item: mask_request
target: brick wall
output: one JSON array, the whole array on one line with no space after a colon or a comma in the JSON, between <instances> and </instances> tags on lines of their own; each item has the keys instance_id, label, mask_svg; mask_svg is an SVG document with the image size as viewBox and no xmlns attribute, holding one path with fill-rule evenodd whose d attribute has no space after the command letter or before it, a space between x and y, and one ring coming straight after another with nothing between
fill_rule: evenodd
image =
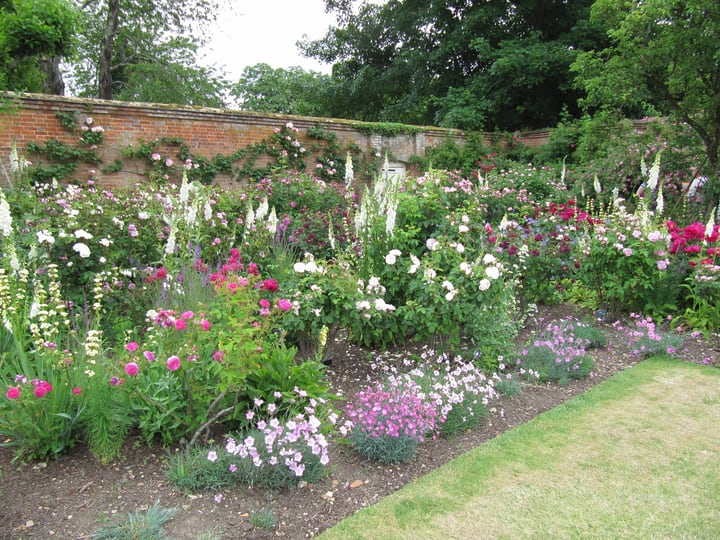
<instances>
[{"instance_id":1,"label":"brick wall","mask_svg":"<svg viewBox=\"0 0 720 540\"><path fill-rule=\"evenodd\" d=\"M192 153L210 158L218 154L229 155L241 148L268 139L276 128L291 122L299 129L298 138L307 148L311 143L305 132L309 128L318 125L337 136L338 142L343 145L355 144L366 156L386 149L401 163L407 162L413 155L423 155L426 147L438 145L449 136L462 145L465 139L463 131L428 127L417 133L390 137L377 134L366 134L353 127L356 122L346 120L305 117L170 105L120 102L30 94L6 94L4 111L0 112L0 159L6 166L13 139L22 153L29 142L43 143L54 137L71 145L77 145L80 135L71 133L61 125L55 113L74 113L79 125L88 117L93 118L94 125L103 127L105 137L97 152L106 165L121 157L121 151L129 146L163 137L181 138L189 147ZM103 165L94 167L81 165L76 177L87 178L93 168L95 176L104 185L111 186L131 184L146 178L147 161L123 159L123 170L117 173L99 173ZM306 162L310 170L316 165L312 154ZM232 179L218 177L215 182L230 182Z\"/></svg>"}]
</instances>

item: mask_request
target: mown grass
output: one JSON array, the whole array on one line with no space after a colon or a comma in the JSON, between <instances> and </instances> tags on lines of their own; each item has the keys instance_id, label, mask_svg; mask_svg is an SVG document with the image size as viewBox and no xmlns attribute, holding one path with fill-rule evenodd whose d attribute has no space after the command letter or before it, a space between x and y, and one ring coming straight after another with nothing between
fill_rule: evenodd
<instances>
[{"instance_id":1,"label":"mown grass","mask_svg":"<svg viewBox=\"0 0 720 540\"><path fill-rule=\"evenodd\" d=\"M381 539L588 538L720 538L720 370L657 357L624 371L580 396L487 443L401 489L397 493L347 519L321 536L324 540L363 538Z\"/></svg>"}]
</instances>

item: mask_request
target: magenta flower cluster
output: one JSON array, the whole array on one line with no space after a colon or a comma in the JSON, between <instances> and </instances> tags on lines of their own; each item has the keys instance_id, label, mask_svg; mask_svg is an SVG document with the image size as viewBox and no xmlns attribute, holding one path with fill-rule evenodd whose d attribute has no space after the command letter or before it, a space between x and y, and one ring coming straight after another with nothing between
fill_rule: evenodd
<instances>
[{"instance_id":1,"label":"magenta flower cluster","mask_svg":"<svg viewBox=\"0 0 720 540\"><path fill-rule=\"evenodd\" d=\"M355 401L348 404L346 413L355 430L373 438L408 438L418 443L423 442L426 434L434 432L438 418L438 413L434 403L425 398L419 385L413 381L407 380L387 388L381 382L355 394Z\"/></svg>"}]
</instances>

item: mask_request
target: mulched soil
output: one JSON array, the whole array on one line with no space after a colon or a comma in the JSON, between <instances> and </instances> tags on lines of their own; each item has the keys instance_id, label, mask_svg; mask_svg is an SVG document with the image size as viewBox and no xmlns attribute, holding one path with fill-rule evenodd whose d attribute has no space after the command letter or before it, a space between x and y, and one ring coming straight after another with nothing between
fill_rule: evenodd
<instances>
[{"instance_id":1,"label":"mulched soil","mask_svg":"<svg viewBox=\"0 0 720 540\"><path fill-rule=\"evenodd\" d=\"M612 375L637 363L639 359L630 355L623 335L609 325L604 325L608 346L591 352L596 365L591 376L565 385L537 384L526 386L520 395L503 398L493 404L493 414L476 429L451 438L427 441L412 461L401 464L381 464L362 458L347 447L336 445L331 449L331 474L319 483L277 491L246 487L222 491L222 502L215 501L216 492L186 496L166 480L164 465L171 450L128 443L122 459L104 466L95 461L85 448L78 447L69 454L51 462L23 464L12 463L12 450L0 449L0 539L89 539L103 521L117 521L130 512L146 509L158 501L163 508L179 508L178 512L165 528L169 536L178 540L195 540L200 533L213 529L219 537L230 539L310 538L364 507L371 505L411 481L471 449L581 393ZM332 364L328 369L335 390L349 396L363 387L371 375L368 352L341 342L336 344ZM720 339L687 338L677 356L687 362L720 364ZM552 320L573 316L581 318L586 314L571 306L545 307L517 342L521 344L533 328L539 329ZM265 508L271 509L277 518L277 525L271 530L253 527L249 520L251 512ZM391 351L383 356L389 361L400 358L403 351Z\"/></svg>"}]
</instances>

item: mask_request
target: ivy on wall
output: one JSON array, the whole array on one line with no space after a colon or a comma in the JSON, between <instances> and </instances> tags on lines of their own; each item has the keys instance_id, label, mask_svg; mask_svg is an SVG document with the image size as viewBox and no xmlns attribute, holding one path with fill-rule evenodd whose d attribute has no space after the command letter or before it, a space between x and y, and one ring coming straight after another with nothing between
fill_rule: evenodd
<instances>
[{"instance_id":1,"label":"ivy on wall","mask_svg":"<svg viewBox=\"0 0 720 540\"><path fill-rule=\"evenodd\" d=\"M386 148L378 148L367 154L356 144L341 144L336 134L317 124L306 129L306 135L310 142L306 148L299 139L299 130L290 121L274 129L272 134L264 140L238 149L230 154L218 154L211 157L193 152L187 142L177 137L162 137L149 141L141 141L121 149L121 158L107 164L103 164L97 150L104 141L104 128L95 124L89 109L84 112L55 112L58 122L67 132L79 136L75 145L53 138L42 144L32 142L27 145L28 154L35 156L31 174L33 181L44 183L50 181L72 179L80 163L95 165L105 174L122 172L130 160L140 160L146 164L145 174L153 181L177 180L185 169L190 180L210 184L220 175L232 178L236 181L259 180L285 170L305 170L310 157L314 157L313 175L329 182L343 182L345 173L345 162L348 155L352 156L356 178L367 180L377 175L381 161L389 152ZM422 128L392 123L352 123L351 127L364 134L378 134L388 137L394 137L422 132Z\"/></svg>"}]
</instances>

